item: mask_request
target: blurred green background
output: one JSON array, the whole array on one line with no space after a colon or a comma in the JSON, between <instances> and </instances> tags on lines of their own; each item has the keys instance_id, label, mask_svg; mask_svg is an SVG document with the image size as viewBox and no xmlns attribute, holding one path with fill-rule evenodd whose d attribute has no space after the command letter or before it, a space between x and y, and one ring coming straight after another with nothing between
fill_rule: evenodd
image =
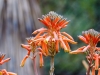
<instances>
[{"instance_id":1,"label":"blurred green background","mask_svg":"<svg viewBox=\"0 0 100 75\"><path fill-rule=\"evenodd\" d=\"M67 27L62 30L62 31L66 31L68 33L73 36L73 37L78 43L79 44L75 45L70 44L72 50L78 49L77 48L82 46L85 45L85 44L80 41L77 36L82 34L82 30L83 31L90 29L94 29L98 31L100 31L100 1L98 0L41 0L40 3L41 9L43 14L45 14L49 12L50 11L54 11L63 16L65 16L63 17L68 19L66 20L70 20L70 22ZM84 54L72 55L69 54L64 52L63 50L60 50L60 53L57 54L55 58L55 75L85 75L86 71L86 70L83 65L82 62L82 60L86 60ZM49 66L50 58L45 58L45 70L48 70L48 71L46 71L44 75L48 75L49 68Z\"/></svg>"},{"instance_id":2,"label":"blurred green background","mask_svg":"<svg viewBox=\"0 0 100 75\"><path fill-rule=\"evenodd\" d=\"M11 59L9 63L5 64L2 66L0 66L0 70L2 68L8 69L6 70L9 71L17 73L19 75L34 75L33 66L34 66L31 60L27 60L25 66L22 68L19 66L21 61L26 54L27 52L23 49L20 46L21 43L26 43L26 39L25 38L32 36L31 33L35 30L41 27L43 27L42 23L40 23L37 19L42 17L42 15L46 14L51 11L55 11L57 13L61 15L68 20L70 20L70 22L67 27L62 30L63 31L65 31L73 37L75 41L79 42L77 43L79 44L75 45L70 44L71 48L71 50L74 50L81 46L86 45L79 40L77 36L82 34L82 30L83 31L90 29L95 29L95 30L100 32L100 0L0 0L0 52L5 53L6 53L6 57L10 57ZM82 60L86 60L84 54L72 55L68 54L70 53L65 53L63 50L59 50L61 51L55 56L55 75L85 75L86 71L82 63ZM39 75L49 75L50 62L50 58L48 57L44 57L44 66L41 71L38 66L38 71ZM37 67L38 65L38 59L37 61ZM98 46L100 45L99 43Z\"/></svg>"}]
</instances>

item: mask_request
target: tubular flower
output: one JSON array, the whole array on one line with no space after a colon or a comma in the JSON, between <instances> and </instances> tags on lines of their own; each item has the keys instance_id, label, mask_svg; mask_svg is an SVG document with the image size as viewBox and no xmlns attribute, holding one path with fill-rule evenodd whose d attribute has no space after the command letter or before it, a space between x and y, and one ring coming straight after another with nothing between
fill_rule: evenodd
<instances>
[{"instance_id":1,"label":"tubular flower","mask_svg":"<svg viewBox=\"0 0 100 75\"><path fill-rule=\"evenodd\" d=\"M88 45L86 46L81 47L74 51L70 52L72 54L84 53L85 52L86 53L86 57L90 67L89 66L89 70L92 69L92 75L95 75L95 70L98 70L98 71L98 75L99 75L100 71L100 70L97 69L99 69L100 64L99 66L100 60L100 48L98 47L96 47L98 42L99 42L100 38L100 33L92 29L90 29L90 30L82 32L82 35L84 36L79 35L81 36L78 36L80 40L81 40ZM89 71L88 72L89 74ZM87 73L87 75L88 75L88 74Z\"/></svg>"},{"instance_id":2,"label":"tubular flower","mask_svg":"<svg viewBox=\"0 0 100 75\"><path fill-rule=\"evenodd\" d=\"M27 50L27 54L26 55L22 61L20 65L22 67L23 67L25 63L27 58L31 58L33 61L38 53L40 56L40 63L42 63L43 61L42 55L46 55L45 54L41 48L38 48L40 41L39 39L35 39L35 41L33 37L30 38L27 38L28 45L21 44L21 47L26 49ZM33 57L29 55L32 53L33 55ZM42 66L44 66L40 64L40 68ZM41 61L42 58L42 62ZM37 50L39 51L36 51Z\"/></svg>"},{"instance_id":3,"label":"tubular flower","mask_svg":"<svg viewBox=\"0 0 100 75\"><path fill-rule=\"evenodd\" d=\"M98 75L100 75L100 67L98 70Z\"/></svg>"},{"instance_id":4,"label":"tubular flower","mask_svg":"<svg viewBox=\"0 0 100 75\"><path fill-rule=\"evenodd\" d=\"M93 65L92 71L92 75L95 75L95 67Z\"/></svg>"},{"instance_id":5,"label":"tubular flower","mask_svg":"<svg viewBox=\"0 0 100 75\"><path fill-rule=\"evenodd\" d=\"M0 53L0 65L4 64L4 63L9 61L11 59L9 58L8 58L4 60L3 59L5 56L5 54Z\"/></svg>"},{"instance_id":6,"label":"tubular flower","mask_svg":"<svg viewBox=\"0 0 100 75\"><path fill-rule=\"evenodd\" d=\"M3 65L4 63L9 61L11 59L9 58L8 58L4 60L3 59L5 56L5 54L0 53L0 65ZM15 73L11 72L7 72L6 69L2 69L1 71L0 69L0 75L18 75Z\"/></svg>"},{"instance_id":7,"label":"tubular flower","mask_svg":"<svg viewBox=\"0 0 100 75\"><path fill-rule=\"evenodd\" d=\"M15 73L11 72L7 72L6 69L2 69L4 70L0 70L0 75L18 75Z\"/></svg>"},{"instance_id":8,"label":"tubular flower","mask_svg":"<svg viewBox=\"0 0 100 75\"><path fill-rule=\"evenodd\" d=\"M40 37L45 39L39 41L41 41L40 45L42 45L42 47L43 51L47 54L46 55L54 56L58 51L59 53L59 43L61 46L65 51L65 52L69 52L70 51L70 47L68 43L69 42L73 44L77 44L76 43L73 39L68 33L64 32L60 32L61 29L66 27L69 22L70 21L68 21L60 15L59 15L56 13L52 11L50 12L48 13L50 14L44 15L43 14L42 18L39 18L39 21L43 23L46 27L47 28L41 28L37 30L36 30L31 34L38 34L33 38L36 39L38 38L39 40L39 36ZM48 46L48 50L47 48Z\"/></svg>"},{"instance_id":9,"label":"tubular flower","mask_svg":"<svg viewBox=\"0 0 100 75\"><path fill-rule=\"evenodd\" d=\"M79 48L75 51L69 52L72 54L82 53L87 51L87 50L91 53L93 54L96 50L100 50L100 48L98 47L96 47L96 46L100 39L100 33L92 29L91 29L87 31L83 31L82 33L83 34L78 36L80 40L82 40L85 44L86 42L87 46L84 46ZM83 36L82 37L82 35L83 35Z\"/></svg>"}]
</instances>

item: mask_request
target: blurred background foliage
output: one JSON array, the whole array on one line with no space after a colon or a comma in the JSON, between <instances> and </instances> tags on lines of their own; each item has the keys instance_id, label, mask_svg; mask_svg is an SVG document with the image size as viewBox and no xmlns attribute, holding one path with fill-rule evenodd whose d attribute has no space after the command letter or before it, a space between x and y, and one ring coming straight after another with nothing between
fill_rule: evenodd
<instances>
[{"instance_id":1,"label":"blurred background foliage","mask_svg":"<svg viewBox=\"0 0 100 75\"><path fill-rule=\"evenodd\" d=\"M67 18L67 20L70 20L70 22L67 27L62 30L62 31L65 31L71 35L72 35L76 42L77 41L78 43L77 45L72 45L71 43L70 46L71 46L71 48L73 50L77 49L78 47L80 47L80 46L85 45L84 43L82 43L83 42L79 40L77 36L82 34L82 31L88 30L88 29L91 29L91 28L95 29L95 30L100 31L100 1L99 0L39 0L40 1L40 7L41 7L41 10L43 14L45 14L48 13L49 11L54 11L57 12L58 14L60 14L66 18ZM85 68L84 67L82 63L82 60L84 60L85 59L85 55L84 54L78 54L78 55L70 55L70 54L66 53L63 50L60 50L60 53L57 54L55 58L55 75L85 75L85 72L86 72ZM44 71L45 71L45 75L48 75L48 71L49 71L49 63L50 61L49 61L49 58L45 58L46 60L45 60L46 62L45 62L45 70ZM45 71L45 70L48 70L48 71Z\"/></svg>"},{"instance_id":2,"label":"blurred background foliage","mask_svg":"<svg viewBox=\"0 0 100 75\"><path fill-rule=\"evenodd\" d=\"M32 36L31 33L35 30L43 26L37 19L37 18L41 18L41 14L46 14L50 11L54 11L68 19L70 22L67 27L62 30L63 31L65 31L71 35L78 43L79 44L75 45L70 44L72 50L74 50L83 45L86 45L83 43L77 37L77 36L82 34L82 31L88 30L88 29L92 28L100 32L100 1L98 0L0 0L0 52L6 53L6 57L10 57L11 58L10 62L2 66L0 66L0 69L3 68L7 69L7 71L11 71L16 73L19 75L34 75L33 70L33 66L32 61L28 60L27 61L24 68L22 68L19 66L21 61L25 55L26 54L25 50L20 47L20 45L23 41L25 44L26 42L25 38L28 37ZM55 75L85 75L86 70L85 69L81 61L85 59L85 54L71 55L67 53L66 53L61 49L59 53L55 56ZM42 71L41 73L39 67L38 69L39 75L49 75L50 62L50 58L48 57L44 57L45 63ZM37 64L38 66L38 63Z\"/></svg>"}]
</instances>

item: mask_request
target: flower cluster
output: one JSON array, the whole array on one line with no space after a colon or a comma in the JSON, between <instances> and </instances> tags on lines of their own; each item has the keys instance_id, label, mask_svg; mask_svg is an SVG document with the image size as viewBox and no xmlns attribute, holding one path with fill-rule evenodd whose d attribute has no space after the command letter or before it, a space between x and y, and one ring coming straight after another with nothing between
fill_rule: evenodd
<instances>
[{"instance_id":1,"label":"flower cluster","mask_svg":"<svg viewBox=\"0 0 100 75\"><path fill-rule=\"evenodd\" d=\"M92 75L95 75L95 70L98 70L98 75L100 75L100 67L99 69L100 64L99 66L100 60L100 48L96 46L98 45L97 44L100 40L100 33L92 29L90 29L90 30L82 32L82 34L83 36L80 35L78 36L80 40L81 40L88 45L86 46L81 47L74 51L70 52L72 54L84 53L84 52L88 55L86 57L88 61L89 65L92 70Z\"/></svg>"},{"instance_id":2,"label":"flower cluster","mask_svg":"<svg viewBox=\"0 0 100 75\"><path fill-rule=\"evenodd\" d=\"M33 61L33 59L37 56L35 55L39 53L40 57L40 66L43 66L43 60L42 55L47 56L53 56L57 53L59 52L59 43L60 45L65 51L66 52L70 52L70 47L68 43L69 42L73 44L77 44L76 43L70 35L65 32L60 32L61 29L66 27L69 22L70 21L66 21L66 19L56 13L52 11L50 12L48 13L50 14L44 15L43 14L42 18L39 18L39 21L43 23L47 28L41 28L36 30L31 34L36 34L36 36L31 38L27 39L28 45L21 44L23 45L20 45L28 51L28 52L24 59L22 60L21 65L22 66L24 66L25 62L27 58L31 58ZM31 57L30 54L30 53L34 54L34 57Z\"/></svg>"},{"instance_id":3,"label":"flower cluster","mask_svg":"<svg viewBox=\"0 0 100 75\"><path fill-rule=\"evenodd\" d=\"M59 43L61 48L62 47L65 51L66 52L70 52L70 47L68 43L69 42L73 44L77 44L76 43L74 40L68 33L64 32L60 32L61 29L66 27L69 22L70 21L66 21L65 17L64 19L61 15L59 15L56 13L52 11L50 12L48 13L50 14L44 15L41 17L43 18L39 18L39 21L43 23L47 28L41 28L33 32L33 34L37 34L36 37L39 37L44 38L44 39L41 45L42 47L42 50L45 50L47 49L43 49L43 46L42 45L45 43L46 43L45 48L47 48L48 50L46 51L48 51L47 55L52 56L53 56L57 53L59 52Z\"/></svg>"},{"instance_id":4,"label":"flower cluster","mask_svg":"<svg viewBox=\"0 0 100 75\"><path fill-rule=\"evenodd\" d=\"M5 54L0 53L0 65L3 65L4 63L9 61L11 59L9 58L8 58L4 60L3 60L5 56ZM15 73L11 72L7 72L6 69L2 69L1 71L0 69L0 75L18 75Z\"/></svg>"},{"instance_id":5,"label":"flower cluster","mask_svg":"<svg viewBox=\"0 0 100 75\"><path fill-rule=\"evenodd\" d=\"M40 58L40 67L44 66L43 65L43 57L42 56L43 54L46 55L39 46L41 38L40 39L36 39L33 37L27 39L28 45L21 44L21 48L22 47L24 48L28 51L27 54L22 61L20 65L21 66L23 67L25 63L27 58L32 58L30 59L35 60L37 54L39 54ZM30 56L32 52L33 56Z\"/></svg>"}]
</instances>

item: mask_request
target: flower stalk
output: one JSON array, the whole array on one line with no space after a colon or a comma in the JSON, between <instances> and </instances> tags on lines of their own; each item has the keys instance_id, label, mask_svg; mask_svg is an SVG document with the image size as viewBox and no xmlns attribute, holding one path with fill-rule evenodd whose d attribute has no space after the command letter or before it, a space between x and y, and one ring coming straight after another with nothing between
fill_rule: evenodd
<instances>
[{"instance_id":1,"label":"flower stalk","mask_svg":"<svg viewBox=\"0 0 100 75\"><path fill-rule=\"evenodd\" d=\"M54 56L51 56L50 67L50 75L54 75Z\"/></svg>"}]
</instances>

